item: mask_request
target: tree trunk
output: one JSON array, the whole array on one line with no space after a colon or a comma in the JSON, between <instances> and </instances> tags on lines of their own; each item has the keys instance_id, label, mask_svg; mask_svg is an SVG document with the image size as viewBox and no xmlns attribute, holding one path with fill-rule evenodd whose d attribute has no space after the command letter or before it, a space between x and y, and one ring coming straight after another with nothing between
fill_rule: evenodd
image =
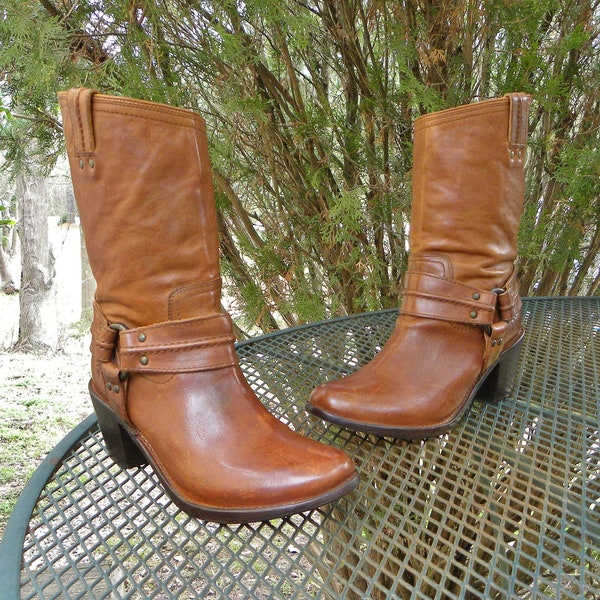
<instances>
[{"instance_id":1,"label":"tree trunk","mask_svg":"<svg viewBox=\"0 0 600 600\"><path fill-rule=\"evenodd\" d=\"M73 192L69 188L66 194L66 200L67 210L65 218L65 222L69 224L75 223L75 219L77 212L76 205Z\"/></svg>"},{"instance_id":2,"label":"tree trunk","mask_svg":"<svg viewBox=\"0 0 600 600\"><path fill-rule=\"evenodd\" d=\"M12 279L12 276L10 272L8 260L6 254L3 249L0 243L0 290L4 293L8 295L16 293L18 291Z\"/></svg>"},{"instance_id":3,"label":"tree trunk","mask_svg":"<svg viewBox=\"0 0 600 600\"><path fill-rule=\"evenodd\" d=\"M35 352L55 350L58 342L58 336L55 311L52 302L52 285L55 273L54 266L54 257L49 244L47 199L44 179L38 174L26 175L22 173L17 176L17 196L19 204L19 234L21 246L21 262L22 266L20 303L19 334L15 349L28 352Z\"/></svg>"}]
</instances>

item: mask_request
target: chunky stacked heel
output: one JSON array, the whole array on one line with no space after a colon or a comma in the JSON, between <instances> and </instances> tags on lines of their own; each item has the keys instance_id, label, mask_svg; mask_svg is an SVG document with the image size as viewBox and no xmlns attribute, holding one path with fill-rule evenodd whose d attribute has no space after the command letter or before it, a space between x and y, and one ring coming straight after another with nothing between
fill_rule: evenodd
<instances>
[{"instance_id":1,"label":"chunky stacked heel","mask_svg":"<svg viewBox=\"0 0 600 600\"><path fill-rule=\"evenodd\" d=\"M499 362L493 367L482 383L476 395L486 400L499 401L510 395L512 391L519 362L522 346L522 339L515 344L501 355Z\"/></svg>"},{"instance_id":2,"label":"chunky stacked heel","mask_svg":"<svg viewBox=\"0 0 600 600\"><path fill-rule=\"evenodd\" d=\"M99 426L102 434L109 454L118 465L125 469L148 464L148 460L138 446L126 429L126 427L112 409L94 393L90 387L90 394L92 402L98 421Z\"/></svg>"}]
</instances>

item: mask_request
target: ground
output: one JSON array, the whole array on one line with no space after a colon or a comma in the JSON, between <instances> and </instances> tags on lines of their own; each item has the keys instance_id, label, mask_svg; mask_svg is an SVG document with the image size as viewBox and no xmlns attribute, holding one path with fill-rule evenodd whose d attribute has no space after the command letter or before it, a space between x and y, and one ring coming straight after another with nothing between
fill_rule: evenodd
<instances>
[{"instance_id":1,"label":"ground","mask_svg":"<svg viewBox=\"0 0 600 600\"><path fill-rule=\"evenodd\" d=\"M53 307L49 307L47 318L56 321L58 330L58 351L48 354L35 354L15 353L10 350L18 334L19 297L0 294L0 422L0 539L3 534L7 520L22 489L43 458L69 430L93 411L87 393L87 382L89 378L89 336L86 324L80 323L79 232L77 225L60 225L53 219L50 234L56 260L56 278ZM13 262L14 281L18 283L18 256Z\"/></svg>"}]
</instances>

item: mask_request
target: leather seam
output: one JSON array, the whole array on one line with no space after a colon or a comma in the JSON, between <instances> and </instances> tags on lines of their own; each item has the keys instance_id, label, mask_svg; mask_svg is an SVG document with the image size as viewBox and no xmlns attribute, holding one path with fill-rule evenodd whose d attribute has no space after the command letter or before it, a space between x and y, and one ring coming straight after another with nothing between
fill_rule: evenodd
<instances>
[{"instance_id":1,"label":"leather seam","mask_svg":"<svg viewBox=\"0 0 600 600\"><path fill-rule=\"evenodd\" d=\"M183 325L190 325L201 322L205 322L213 320L222 319L226 318L226 313L220 313L201 317L191 318L178 321L165 321L161 323L155 323L150 325L137 327L132 329L127 329L122 332L121 335L129 333L144 332L150 332L162 329L166 329L179 327ZM219 336L210 336L214 338Z\"/></svg>"},{"instance_id":2,"label":"leather seam","mask_svg":"<svg viewBox=\"0 0 600 600\"><path fill-rule=\"evenodd\" d=\"M450 259L444 253L424 253L422 254L418 254L413 257L409 258L409 268L407 273L411 272L428 275L442 279L448 279L453 280L454 275L453 266ZM427 271L421 271L418 266L410 267L411 260L415 266L421 263L434 263L441 266L445 275L441 276L435 275Z\"/></svg>"},{"instance_id":3,"label":"leather seam","mask_svg":"<svg viewBox=\"0 0 600 600\"><path fill-rule=\"evenodd\" d=\"M515 117L517 122L516 127L515 138L514 145L520 144L519 143L521 139L520 135L522 126L521 124L522 118L522 103L520 99L516 101L517 107L516 113Z\"/></svg>"},{"instance_id":4,"label":"leather seam","mask_svg":"<svg viewBox=\"0 0 600 600\"><path fill-rule=\"evenodd\" d=\"M172 368L156 368L147 366L131 368L127 370L128 373L141 374L151 374L164 373L173 374L202 372L235 366L235 360L223 363L211 364L204 366L183 367L179 366Z\"/></svg>"},{"instance_id":5,"label":"leather seam","mask_svg":"<svg viewBox=\"0 0 600 600\"><path fill-rule=\"evenodd\" d=\"M158 113L168 114L174 117L185 118L201 119L200 115L189 109L137 99L132 99L124 97L113 96L95 93L94 98L95 103L99 105L127 107L135 108L139 110L145 110Z\"/></svg>"},{"instance_id":6,"label":"leather seam","mask_svg":"<svg viewBox=\"0 0 600 600\"><path fill-rule=\"evenodd\" d=\"M95 112L107 113L113 115L113 113L145 120L153 121L175 126L187 127L193 130L200 122L195 122L191 119L186 120L186 119L177 120L174 118L170 120L166 118L162 119L156 116L142 115L134 112L130 112L111 109L113 110L103 109L99 107L95 108Z\"/></svg>"},{"instance_id":7,"label":"leather seam","mask_svg":"<svg viewBox=\"0 0 600 600\"><path fill-rule=\"evenodd\" d=\"M403 309L401 312L401 314L417 317L430 318L434 320L438 320L453 323L458 323L467 325L471 324L475 326L484 326L488 324L487 322L473 322L473 320L470 320L453 317L449 317L437 314L431 314L423 311L417 312L407 311Z\"/></svg>"},{"instance_id":8,"label":"leather seam","mask_svg":"<svg viewBox=\"0 0 600 600\"><path fill-rule=\"evenodd\" d=\"M93 155L95 148L95 143L93 126L92 107L91 102L92 104L93 93L87 100L86 110L84 115L86 119L88 130L88 137L90 137L89 144L90 149L89 151L90 155ZM83 130L82 133L85 138L85 130ZM84 150L85 148L86 142L84 138Z\"/></svg>"},{"instance_id":9,"label":"leather seam","mask_svg":"<svg viewBox=\"0 0 600 600\"><path fill-rule=\"evenodd\" d=\"M81 92L78 92L73 103L74 108L78 125L78 130L81 146L84 152L85 150L85 139L83 125L79 103Z\"/></svg>"},{"instance_id":10,"label":"leather seam","mask_svg":"<svg viewBox=\"0 0 600 600\"><path fill-rule=\"evenodd\" d=\"M445 282L453 286L459 287L463 289L467 290L471 292L482 292L487 294L491 293L458 281L437 275L425 272L418 271L412 271L414 273L427 278L434 278L440 281ZM406 274L410 276L411 270Z\"/></svg>"},{"instance_id":11,"label":"leather seam","mask_svg":"<svg viewBox=\"0 0 600 600\"><path fill-rule=\"evenodd\" d=\"M168 312L179 319L181 318L181 308L178 304L182 301L197 294L201 294L203 295L217 291L222 284L222 278L218 277L202 283L186 286L181 286L177 288L169 295L168 302ZM191 292L190 296L185 296L185 292Z\"/></svg>"},{"instance_id":12,"label":"leather seam","mask_svg":"<svg viewBox=\"0 0 600 600\"><path fill-rule=\"evenodd\" d=\"M441 115L435 119L434 118L428 119L429 115L424 115L421 122L415 121L415 131L419 129L424 129L433 125L440 125L457 121L463 121L467 118L489 115L488 114L500 113L506 110L506 106L499 104L493 107L487 107L476 110L477 103L473 103L465 106L470 108L470 111L465 110L447 115Z\"/></svg>"},{"instance_id":13,"label":"leather seam","mask_svg":"<svg viewBox=\"0 0 600 600\"><path fill-rule=\"evenodd\" d=\"M127 346L121 349L121 354L135 354L139 353L148 354L173 353L189 351L193 349L199 349L208 348L226 345L233 343L233 338L227 338L222 341L203 344L194 343L202 340L193 340L181 342L165 343L160 348L137 346ZM214 339L219 336L214 336L211 338L203 338L206 339Z\"/></svg>"},{"instance_id":14,"label":"leather seam","mask_svg":"<svg viewBox=\"0 0 600 600\"><path fill-rule=\"evenodd\" d=\"M495 308L488 305L484 305L473 302L458 300L443 296L431 295L421 292L409 290L405 290L405 295L409 295L455 305L458 306L470 307L474 309L481 310L494 313Z\"/></svg>"}]
</instances>

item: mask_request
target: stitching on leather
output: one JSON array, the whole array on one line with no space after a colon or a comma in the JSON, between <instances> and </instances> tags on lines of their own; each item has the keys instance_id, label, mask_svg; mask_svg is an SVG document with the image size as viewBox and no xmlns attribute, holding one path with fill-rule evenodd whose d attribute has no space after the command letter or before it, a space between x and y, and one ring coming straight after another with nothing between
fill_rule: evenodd
<instances>
[{"instance_id":1,"label":"stitching on leather","mask_svg":"<svg viewBox=\"0 0 600 600\"><path fill-rule=\"evenodd\" d=\"M189 117L201 119L200 115L193 111L185 108L169 106L171 105L157 103L144 100L133 100L125 97L111 96L100 94L95 94L96 103L111 106L135 107L139 109L162 113L182 118Z\"/></svg>"},{"instance_id":2,"label":"stitching on leather","mask_svg":"<svg viewBox=\"0 0 600 600\"><path fill-rule=\"evenodd\" d=\"M179 487L175 485L173 480L165 469L163 464L158 457L148 440L139 429L133 427L128 420L127 422L136 438L138 438L144 449L149 454L150 454L154 462L155 467L159 469L161 474L171 487L177 489L179 498L183 496L179 491Z\"/></svg>"},{"instance_id":3,"label":"stitching on leather","mask_svg":"<svg viewBox=\"0 0 600 600\"><path fill-rule=\"evenodd\" d=\"M184 339L170 342L166 341L157 345L140 343L139 344L122 342L121 347L123 351L132 352L140 351L141 352L151 352L154 348L169 347L207 346L230 342L233 343L235 339L233 336L214 335L212 336L197 337L188 339ZM212 343L203 344L204 340L213 341ZM215 342L220 339L224 342Z\"/></svg>"},{"instance_id":4,"label":"stitching on leather","mask_svg":"<svg viewBox=\"0 0 600 600\"><path fill-rule=\"evenodd\" d=\"M498 102L498 104L494 106L489 106L478 108L478 103L473 103L465 106L456 108L465 108L463 111L450 114L437 116L436 118L428 118L434 114L421 116L421 121L415 121L415 131L418 129L424 129L433 125L436 125L450 123L456 121L463 121L467 117L482 116L499 112L503 112L506 108L502 103ZM471 110L466 111L466 106Z\"/></svg>"},{"instance_id":5,"label":"stitching on leather","mask_svg":"<svg viewBox=\"0 0 600 600\"><path fill-rule=\"evenodd\" d=\"M444 273L444 278L453 280L454 274L452 262L448 256L442 253L425 253L423 254L418 254L410 258L409 259L409 264L408 273L412 272L421 274L425 274L435 276L427 271L420 271L418 265L423 263L427 264L430 263L434 263L441 266ZM411 262L414 266L411 267Z\"/></svg>"},{"instance_id":6,"label":"stitching on leather","mask_svg":"<svg viewBox=\"0 0 600 600\"><path fill-rule=\"evenodd\" d=\"M452 304L457 306L466 307L489 312L493 312L495 308L488 305L478 304L475 302L470 302L465 300L455 299L443 296L436 296L421 292L409 290L405 290L406 295L422 298L434 301L438 301L444 303Z\"/></svg>"},{"instance_id":7,"label":"stitching on leather","mask_svg":"<svg viewBox=\"0 0 600 600\"><path fill-rule=\"evenodd\" d=\"M219 314L209 315L204 317L200 317L182 320L183 321L168 321L126 330L122 333L132 335L139 332L150 332L162 329L172 329L191 325L196 323L205 322L217 319L225 321L226 324L228 320L226 313L221 313ZM210 336L214 338L219 336Z\"/></svg>"},{"instance_id":8,"label":"stitching on leather","mask_svg":"<svg viewBox=\"0 0 600 600\"><path fill-rule=\"evenodd\" d=\"M174 295L183 291L201 289L206 288L210 288L215 286L215 284L219 284L221 278L217 277L202 283L184 286L181 286L175 289L171 294Z\"/></svg>"},{"instance_id":9,"label":"stitching on leather","mask_svg":"<svg viewBox=\"0 0 600 600\"><path fill-rule=\"evenodd\" d=\"M451 317L443 315L437 314L433 314L422 311L418 312L404 310L400 311L404 314L418 317L431 318L435 320L440 320L449 322L454 323L460 323L478 325L488 325L488 321L484 322L478 321L474 319L463 319L459 317Z\"/></svg>"},{"instance_id":10,"label":"stitching on leather","mask_svg":"<svg viewBox=\"0 0 600 600\"><path fill-rule=\"evenodd\" d=\"M219 336L212 336L214 337L191 340L186 340L182 342L175 342L163 344L159 347L146 346L146 347L136 345L121 347L121 354L133 355L138 353L145 354L152 354L172 352L182 352L199 349L214 347L224 345L233 344L234 338L232 337L222 338ZM206 344L202 343L202 339L215 340L221 338L221 342L214 341Z\"/></svg>"},{"instance_id":11,"label":"stitching on leather","mask_svg":"<svg viewBox=\"0 0 600 600\"><path fill-rule=\"evenodd\" d=\"M168 312L179 319L181 315L181 308L178 304L183 300L195 297L194 292L199 292L203 294L213 293L219 290L222 284L221 276L205 282L197 284L185 286L181 286L170 293L168 300ZM190 295L184 295L187 291L191 292Z\"/></svg>"},{"instance_id":12,"label":"stitching on leather","mask_svg":"<svg viewBox=\"0 0 600 600\"><path fill-rule=\"evenodd\" d=\"M172 120L163 119L153 116L145 115L141 115L135 112L129 112L111 109L112 110L107 110L100 108L95 108L95 112L99 112L111 114L118 114L133 117L140 119L154 121L176 126L183 126L192 129L201 124L201 121L195 122L190 116L190 120L185 120L182 116L181 121L175 119L175 115Z\"/></svg>"},{"instance_id":13,"label":"stitching on leather","mask_svg":"<svg viewBox=\"0 0 600 600\"><path fill-rule=\"evenodd\" d=\"M458 281L437 275L425 272L413 272L420 277L434 278L440 281L446 282L453 286L464 288L465 290L474 291L487 294L491 293ZM408 271L409 277L412 271Z\"/></svg>"},{"instance_id":14,"label":"stitching on leather","mask_svg":"<svg viewBox=\"0 0 600 600\"><path fill-rule=\"evenodd\" d=\"M482 308L488 310L495 310L495 306L491 306L488 302L463 299L464 298L455 298L443 295L439 295L432 292L427 292L417 288L406 287L405 292L406 294L434 299L447 300L447 301L475 308ZM462 288L471 292L473 291L488 295L490 293L471 286L443 278L434 275L426 274L427 277L432 277L455 286Z\"/></svg>"},{"instance_id":15,"label":"stitching on leather","mask_svg":"<svg viewBox=\"0 0 600 600\"><path fill-rule=\"evenodd\" d=\"M231 367L235 365L235 361L231 361L231 362L212 364L204 366L184 367L170 368L149 368L145 367L130 369L131 373L159 374L157 373L173 374L193 372L200 372L223 368L227 367Z\"/></svg>"},{"instance_id":16,"label":"stitching on leather","mask_svg":"<svg viewBox=\"0 0 600 600\"><path fill-rule=\"evenodd\" d=\"M75 95L75 99L71 103L74 109L78 127L78 132L80 140L82 150L85 151L85 140L83 130L83 123L81 117L79 104L79 100L81 95L81 89Z\"/></svg>"},{"instance_id":17,"label":"stitching on leather","mask_svg":"<svg viewBox=\"0 0 600 600\"><path fill-rule=\"evenodd\" d=\"M176 334L178 329L184 327L188 328L198 323L202 323L216 319L220 319L224 321L223 325L228 325L228 320L225 314L221 315L211 315L207 317L203 317L181 321L168 321L161 323L157 323L143 327L137 327L134 329L128 329L121 333L119 337L129 347L137 345L133 341L126 343L127 338L134 336L138 333L146 333L150 334L157 331L170 331L174 338L180 337ZM230 329L227 326L226 331L213 335L207 335L200 333L196 336L183 341L194 341L204 339L213 339L226 336ZM165 342L166 346L169 342Z\"/></svg>"},{"instance_id":18,"label":"stitching on leather","mask_svg":"<svg viewBox=\"0 0 600 600\"><path fill-rule=\"evenodd\" d=\"M515 142L516 144L520 143L521 138L520 134L521 130L522 110L522 103L520 98L516 101L517 105L516 118L517 119L516 130L516 136Z\"/></svg>"},{"instance_id":19,"label":"stitching on leather","mask_svg":"<svg viewBox=\"0 0 600 600\"><path fill-rule=\"evenodd\" d=\"M85 115L89 132L88 131L89 143L89 153L92 154L95 148L95 142L93 130L93 123L91 107L91 98L82 93L86 100L86 106ZM84 151L86 147L85 140L84 138ZM83 131L82 134L85 138L85 131ZM89 108L87 107L89 103Z\"/></svg>"}]
</instances>

